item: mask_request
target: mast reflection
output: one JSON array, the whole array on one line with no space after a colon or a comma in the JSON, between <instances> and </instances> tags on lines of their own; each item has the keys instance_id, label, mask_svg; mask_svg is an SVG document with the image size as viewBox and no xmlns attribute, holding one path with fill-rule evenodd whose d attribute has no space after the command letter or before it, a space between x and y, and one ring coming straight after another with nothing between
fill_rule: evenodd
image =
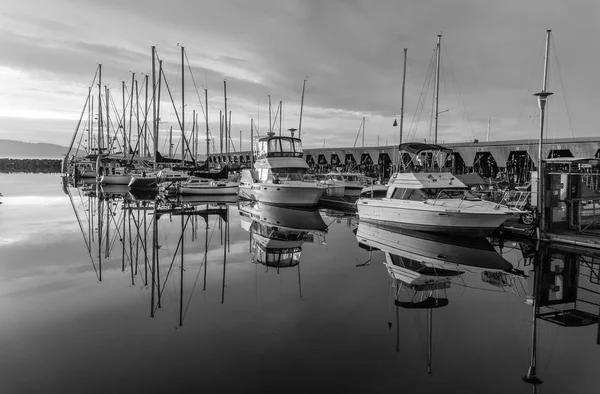
<instances>
[{"instance_id":1,"label":"mast reflection","mask_svg":"<svg viewBox=\"0 0 600 394\"><path fill-rule=\"evenodd\" d=\"M121 272L129 271L131 286L135 286L137 281L141 282L143 288L149 289L150 307L150 317L154 317L158 309L162 309L162 299L169 280L175 279L175 271L179 269L179 287L178 291L179 311L179 326L183 325L185 317L184 304L184 277L189 259L186 255L185 249L189 242L197 242L199 231L204 230L204 259L199 268L204 271L204 281L203 290L206 290L206 271L208 263L209 237L209 222L213 217L221 234L220 238L223 249L223 282L220 301L224 303L225 272L227 255L229 248L229 208L228 201L200 199L167 199L157 193L131 193L126 186L113 185L85 184L77 188L65 182L62 188L69 197L82 234L87 251L98 280L102 282L106 263L111 270L119 267ZM174 250L162 247L161 243L172 244L170 240L174 235L177 239ZM201 227L199 220L204 219L205 224ZM192 294L190 294L188 304L191 300Z\"/></svg>"}]
</instances>

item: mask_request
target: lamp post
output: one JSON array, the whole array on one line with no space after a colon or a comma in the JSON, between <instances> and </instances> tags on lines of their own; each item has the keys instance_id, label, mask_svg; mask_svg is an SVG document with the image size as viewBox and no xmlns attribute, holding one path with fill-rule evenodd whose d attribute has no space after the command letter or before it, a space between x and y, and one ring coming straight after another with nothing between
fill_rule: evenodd
<instances>
[{"instance_id":1,"label":"lamp post","mask_svg":"<svg viewBox=\"0 0 600 394\"><path fill-rule=\"evenodd\" d=\"M542 152L543 142L545 109L548 97L554 93L543 91L534 94L538 99L538 103L540 110L540 136L538 152L538 161L537 178L538 178L537 197L538 230L542 233L546 231L544 208L544 190L543 159Z\"/></svg>"}]
</instances>

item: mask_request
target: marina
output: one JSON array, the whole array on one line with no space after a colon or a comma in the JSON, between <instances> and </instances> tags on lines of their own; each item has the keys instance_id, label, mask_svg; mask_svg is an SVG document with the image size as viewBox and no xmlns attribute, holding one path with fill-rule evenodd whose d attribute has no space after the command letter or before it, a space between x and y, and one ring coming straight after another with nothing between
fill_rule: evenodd
<instances>
[{"instance_id":1,"label":"marina","mask_svg":"<svg viewBox=\"0 0 600 394\"><path fill-rule=\"evenodd\" d=\"M416 393L596 393L600 347L600 138L596 135L594 75L600 56L593 49L598 32L597 6L532 1L482 4L467 0L424 5L417 1L391 2L228 2L175 0L168 4L48 1L44 7L9 0L0 17L6 32L0 68L0 218L0 393L277 393L281 392Z\"/></svg>"}]
</instances>

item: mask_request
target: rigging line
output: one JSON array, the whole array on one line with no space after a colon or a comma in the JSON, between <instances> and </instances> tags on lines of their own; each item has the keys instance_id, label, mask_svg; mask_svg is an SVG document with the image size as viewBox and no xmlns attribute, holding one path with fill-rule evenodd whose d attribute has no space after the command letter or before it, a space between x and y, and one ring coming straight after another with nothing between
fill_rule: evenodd
<instances>
[{"instance_id":1,"label":"rigging line","mask_svg":"<svg viewBox=\"0 0 600 394\"><path fill-rule=\"evenodd\" d=\"M81 136L78 142L77 148L75 152L75 156L77 156L79 152L80 146L81 148L81 144L84 134L85 136L85 133L81 133ZM85 129L87 125L89 128L88 122L87 124L87 120L84 125L84 129Z\"/></svg>"},{"instance_id":2,"label":"rigging line","mask_svg":"<svg viewBox=\"0 0 600 394\"><path fill-rule=\"evenodd\" d=\"M473 139L475 139L475 136L472 125L471 120L468 114L467 110L462 93L461 93L457 78L453 68L449 54L447 48L447 42L444 46L444 52L449 65L450 71L452 77L458 93L459 101L461 105L468 123Z\"/></svg>"},{"instance_id":3,"label":"rigging line","mask_svg":"<svg viewBox=\"0 0 600 394\"><path fill-rule=\"evenodd\" d=\"M206 254L201 265L200 265L198 273L194 282L194 284L191 290L189 298L185 308L183 318L185 319L188 309L191 304L191 302L196 286L198 280L201 272L202 272L202 266L206 270L206 263L207 254ZM212 240L212 238L217 227L217 226L213 225L211 234L208 241L208 245Z\"/></svg>"},{"instance_id":4,"label":"rigging line","mask_svg":"<svg viewBox=\"0 0 600 394\"><path fill-rule=\"evenodd\" d=\"M184 54L192 80L196 93L197 94L201 109L204 116L205 121L206 123L206 115L204 107L202 104L202 102L196 83L193 72L192 73L191 65L188 58L187 53L184 48Z\"/></svg>"},{"instance_id":5,"label":"rigging line","mask_svg":"<svg viewBox=\"0 0 600 394\"><path fill-rule=\"evenodd\" d=\"M80 219L79 214L76 209L75 206L70 189L71 188L67 188L68 195L75 214L79 227L80 227L83 238L88 250L88 254L90 258L96 275L99 280L99 278L98 271L97 271L91 251L91 246L88 242Z\"/></svg>"},{"instance_id":6,"label":"rigging line","mask_svg":"<svg viewBox=\"0 0 600 394\"><path fill-rule=\"evenodd\" d=\"M407 135L407 141L416 136L416 135L423 111L428 90L431 83L431 79L433 75L433 71L435 62L435 49L432 54L424 82L415 107L415 111L412 118Z\"/></svg>"},{"instance_id":7,"label":"rigging line","mask_svg":"<svg viewBox=\"0 0 600 394\"><path fill-rule=\"evenodd\" d=\"M552 40L551 43L555 61L556 63L556 67L559 78L559 82L561 87L561 91L564 98L566 107L569 124L573 138L575 138L576 130L572 119L572 115L566 90L563 83L563 79L556 50L554 44L554 40Z\"/></svg>"}]
</instances>

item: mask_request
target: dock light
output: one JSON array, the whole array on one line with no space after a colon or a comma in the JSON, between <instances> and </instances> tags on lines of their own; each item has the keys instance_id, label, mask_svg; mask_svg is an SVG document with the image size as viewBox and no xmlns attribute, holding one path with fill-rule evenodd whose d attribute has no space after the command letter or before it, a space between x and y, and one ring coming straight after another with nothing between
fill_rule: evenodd
<instances>
[{"instance_id":1,"label":"dock light","mask_svg":"<svg viewBox=\"0 0 600 394\"><path fill-rule=\"evenodd\" d=\"M291 128L287 130L290 131L292 139L294 136L295 131L297 131L297 129L295 128Z\"/></svg>"}]
</instances>

